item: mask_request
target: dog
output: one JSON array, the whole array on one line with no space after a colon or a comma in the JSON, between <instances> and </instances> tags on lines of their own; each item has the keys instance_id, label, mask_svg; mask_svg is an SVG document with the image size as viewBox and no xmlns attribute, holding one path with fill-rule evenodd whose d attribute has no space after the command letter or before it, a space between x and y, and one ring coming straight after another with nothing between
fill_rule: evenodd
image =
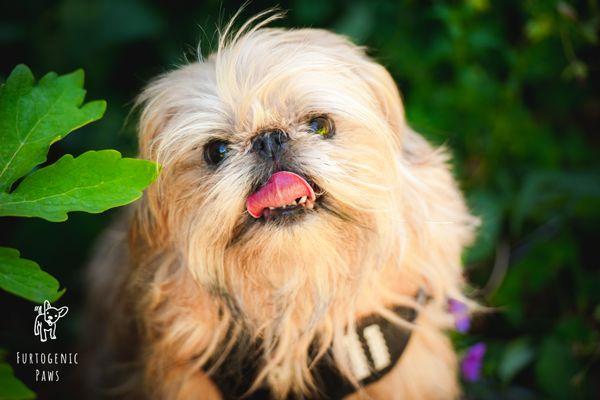
<instances>
[{"instance_id":1,"label":"dog","mask_svg":"<svg viewBox=\"0 0 600 400\"><path fill-rule=\"evenodd\" d=\"M216 51L205 59L183 66L154 79L139 96L139 156L162 164L161 174L139 202L104 235L88 272L91 324L87 332L93 347L90 387L105 389L99 397L158 399L300 398L395 399L454 399L460 395L456 355L445 332L454 324L446 302L452 297L474 308L474 303L465 297L460 253L472 240L477 221L469 211L449 168L448 151L433 147L407 124L398 88L388 71L345 37L320 29L282 29L265 26L280 16L260 14L235 31L232 21L220 35Z\"/></svg>"},{"instance_id":2,"label":"dog","mask_svg":"<svg viewBox=\"0 0 600 400\"><path fill-rule=\"evenodd\" d=\"M46 342L49 334L50 339L56 339L56 324L58 320L66 315L69 307L65 306L58 308L52 307L49 301L45 300L42 306L36 306L35 309L37 310L38 314L35 319L34 324L34 335L40 337L41 342Z\"/></svg>"}]
</instances>

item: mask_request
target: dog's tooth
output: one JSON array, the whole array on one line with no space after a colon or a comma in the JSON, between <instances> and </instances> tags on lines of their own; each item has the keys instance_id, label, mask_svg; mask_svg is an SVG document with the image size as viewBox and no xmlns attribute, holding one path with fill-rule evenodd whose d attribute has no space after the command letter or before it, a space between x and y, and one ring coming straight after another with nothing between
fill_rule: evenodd
<instances>
[{"instance_id":1,"label":"dog's tooth","mask_svg":"<svg viewBox=\"0 0 600 400\"><path fill-rule=\"evenodd\" d=\"M269 207L270 210L272 210L276 207Z\"/></svg>"},{"instance_id":2,"label":"dog's tooth","mask_svg":"<svg viewBox=\"0 0 600 400\"><path fill-rule=\"evenodd\" d=\"M290 206L294 206L298 204L297 203L295 199L294 202L293 200L291 204L290 202Z\"/></svg>"},{"instance_id":3,"label":"dog's tooth","mask_svg":"<svg viewBox=\"0 0 600 400\"><path fill-rule=\"evenodd\" d=\"M299 203L302 204L306 202L307 198L307 196L303 196L302 198L301 196Z\"/></svg>"}]
</instances>

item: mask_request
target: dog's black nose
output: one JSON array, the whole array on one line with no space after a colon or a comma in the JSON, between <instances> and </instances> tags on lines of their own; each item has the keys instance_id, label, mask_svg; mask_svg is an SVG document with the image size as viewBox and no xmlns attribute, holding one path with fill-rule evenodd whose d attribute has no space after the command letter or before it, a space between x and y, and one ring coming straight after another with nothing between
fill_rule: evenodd
<instances>
[{"instance_id":1,"label":"dog's black nose","mask_svg":"<svg viewBox=\"0 0 600 400\"><path fill-rule=\"evenodd\" d=\"M271 160L278 162L285 147L285 143L289 140L289 136L283 130L273 130L271 131L263 132L253 139L252 150L257 153L262 157Z\"/></svg>"}]
</instances>

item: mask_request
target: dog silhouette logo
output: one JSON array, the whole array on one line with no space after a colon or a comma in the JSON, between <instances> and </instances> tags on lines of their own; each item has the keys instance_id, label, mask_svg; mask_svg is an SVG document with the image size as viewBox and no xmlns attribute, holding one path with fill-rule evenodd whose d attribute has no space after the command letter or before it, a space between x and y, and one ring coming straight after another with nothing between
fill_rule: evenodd
<instances>
[{"instance_id":1,"label":"dog silhouette logo","mask_svg":"<svg viewBox=\"0 0 600 400\"><path fill-rule=\"evenodd\" d=\"M52 307L49 301L45 300L42 306L34 306L34 310L38 313L35 319L34 326L34 335L39 337L42 342L46 342L48 338L52 339L56 339L56 325L58 320L66 315L69 307L65 306L58 308Z\"/></svg>"}]
</instances>

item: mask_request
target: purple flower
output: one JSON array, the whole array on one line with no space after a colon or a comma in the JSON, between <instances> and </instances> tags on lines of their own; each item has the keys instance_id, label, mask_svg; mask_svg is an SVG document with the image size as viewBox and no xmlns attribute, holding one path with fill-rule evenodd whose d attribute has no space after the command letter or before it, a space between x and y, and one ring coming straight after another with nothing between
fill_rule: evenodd
<instances>
[{"instance_id":1,"label":"purple flower","mask_svg":"<svg viewBox=\"0 0 600 400\"><path fill-rule=\"evenodd\" d=\"M451 297L448 301L448 311L454 316L455 322L455 327L458 332L465 333L469 330L470 326L471 318L470 318L468 306L464 303Z\"/></svg>"},{"instance_id":2,"label":"purple flower","mask_svg":"<svg viewBox=\"0 0 600 400\"><path fill-rule=\"evenodd\" d=\"M468 348L461 362L461 368L462 374L465 380L469 382L474 382L479 380L480 378L483 361L484 356L486 351L486 346L484 343L480 342Z\"/></svg>"}]
</instances>

